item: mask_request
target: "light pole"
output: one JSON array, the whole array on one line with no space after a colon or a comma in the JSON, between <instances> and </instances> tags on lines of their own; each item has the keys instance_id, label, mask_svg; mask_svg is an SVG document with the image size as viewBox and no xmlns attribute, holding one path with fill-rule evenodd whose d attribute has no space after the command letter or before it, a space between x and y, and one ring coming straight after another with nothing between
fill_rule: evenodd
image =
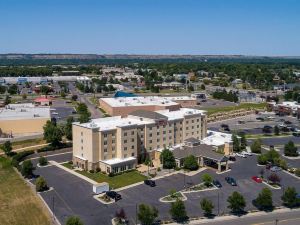
<instances>
[{"instance_id":1,"label":"light pole","mask_svg":"<svg viewBox=\"0 0 300 225\"><path fill-rule=\"evenodd\" d=\"M137 202L136 205L136 209L135 222L136 225L138 224L137 221Z\"/></svg>"},{"instance_id":2,"label":"light pole","mask_svg":"<svg viewBox=\"0 0 300 225\"><path fill-rule=\"evenodd\" d=\"M279 221L278 219L275 219L275 225L277 225Z\"/></svg>"},{"instance_id":3,"label":"light pole","mask_svg":"<svg viewBox=\"0 0 300 225\"><path fill-rule=\"evenodd\" d=\"M219 190L218 193L218 217L220 215L219 212Z\"/></svg>"}]
</instances>

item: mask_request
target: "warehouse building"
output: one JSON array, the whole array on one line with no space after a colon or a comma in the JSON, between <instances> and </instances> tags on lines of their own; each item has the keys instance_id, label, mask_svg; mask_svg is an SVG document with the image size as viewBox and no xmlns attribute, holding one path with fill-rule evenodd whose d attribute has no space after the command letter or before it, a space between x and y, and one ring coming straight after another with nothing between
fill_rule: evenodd
<instances>
[{"instance_id":1,"label":"warehouse building","mask_svg":"<svg viewBox=\"0 0 300 225\"><path fill-rule=\"evenodd\" d=\"M50 112L50 107L38 107L33 104L29 103L27 104L10 104L0 109L0 132L2 137L5 136L10 137L19 136L23 136L33 134L39 134L43 132L43 127L47 121L51 119Z\"/></svg>"},{"instance_id":2,"label":"warehouse building","mask_svg":"<svg viewBox=\"0 0 300 225\"><path fill-rule=\"evenodd\" d=\"M139 110L156 111L169 109L167 110L173 111L178 110L183 107L192 107L197 105L197 100L188 96L165 97L157 96L147 96L145 97L129 97L107 98L100 98L99 103L100 107L110 115L113 116L122 116L122 117L126 116L132 112Z\"/></svg>"}]
</instances>

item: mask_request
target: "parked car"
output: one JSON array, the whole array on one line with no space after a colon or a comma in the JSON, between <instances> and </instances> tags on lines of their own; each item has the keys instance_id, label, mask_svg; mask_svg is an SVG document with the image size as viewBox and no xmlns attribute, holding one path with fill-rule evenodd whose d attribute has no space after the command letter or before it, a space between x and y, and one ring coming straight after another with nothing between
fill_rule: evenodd
<instances>
[{"instance_id":1,"label":"parked car","mask_svg":"<svg viewBox=\"0 0 300 225\"><path fill-rule=\"evenodd\" d=\"M242 154L246 155L247 156L252 156L252 153L251 152L243 151L242 150Z\"/></svg>"},{"instance_id":2,"label":"parked car","mask_svg":"<svg viewBox=\"0 0 300 225\"><path fill-rule=\"evenodd\" d=\"M213 183L216 187L221 188L222 186L222 184L217 180L213 180Z\"/></svg>"},{"instance_id":3,"label":"parked car","mask_svg":"<svg viewBox=\"0 0 300 225\"><path fill-rule=\"evenodd\" d=\"M283 170L281 168L277 166L274 166L270 168L270 171L275 172Z\"/></svg>"},{"instance_id":4,"label":"parked car","mask_svg":"<svg viewBox=\"0 0 300 225\"><path fill-rule=\"evenodd\" d=\"M236 180L234 178L230 177L225 177L226 182L232 186L237 186Z\"/></svg>"},{"instance_id":5,"label":"parked car","mask_svg":"<svg viewBox=\"0 0 300 225\"><path fill-rule=\"evenodd\" d=\"M269 163L267 164L266 165L266 169L268 170L273 166Z\"/></svg>"},{"instance_id":6,"label":"parked car","mask_svg":"<svg viewBox=\"0 0 300 225\"><path fill-rule=\"evenodd\" d=\"M157 186L156 185L155 181L147 179L148 180L144 180L144 184L149 185L151 187Z\"/></svg>"},{"instance_id":7,"label":"parked car","mask_svg":"<svg viewBox=\"0 0 300 225\"><path fill-rule=\"evenodd\" d=\"M262 117L257 117L256 120L262 121L266 120Z\"/></svg>"},{"instance_id":8,"label":"parked car","mask_svg":"<svg viewBox=\"0 0 300 225\"><path fill-rule=\"evenodd\" d=\"M238 123L239 124L245 124L245 121L243 121L239 120Z\"/></svg>"},{"instance_id":9,"label":"parked car","mask_svg":"<svg viewBox=\"0 0 300 225\"><path fill-rule=\"evenodd\" d=\"M243 157L241 158L246 158L246 155L242 153L236 153L236 156Z\"/></svg>"},{"instance_id":10,"label":"parked car","mask_svg":"<svg viewBox=\"0 0 300 225\"><path fill-rule=\"evenodd\" d=\"M233 156L229 156L229 160L232 161L236 161L236 158Z\"/></svg>"},{"instance_id":11,"label":"parked car","mask_svg":"<svg viewBox=\"0 0 300 225\"><path fill-rule=\"evenodd\" d=\"M107 190L106 195L112 199L115 199L113 200L117 201L121 199L121 195L114 191L108 191Z\"/></svg>"},{"instance_id":12,"label":"parked car","mask_svg":"<svg viewBox=\"0 0 300 225\"><path fill-rule=\"evenodd\" d=\"M300 132L293 132L292 135L296 137L300 137Z\"/></svg>"},{"instance_id":13,"label":"parked car","mask_svg":"<svg viewBox=\"0 0 300 225\"><path fill-rule=\"evenodd\" d=\"M284 124L288 125L292 124L292 122L287 120L288 121L284 121Z\"/></svg>"},{"instance_id":14,"label":"parked car","mask_svg":"<svg viewBox=\"0 0 300 225\"><path fill-rule=\"evenodd\" d=\"M258 183L262 183L262 179L261 178L256 176L252 176L252 180L253 180Z\"/></svg>"}]
</instances>

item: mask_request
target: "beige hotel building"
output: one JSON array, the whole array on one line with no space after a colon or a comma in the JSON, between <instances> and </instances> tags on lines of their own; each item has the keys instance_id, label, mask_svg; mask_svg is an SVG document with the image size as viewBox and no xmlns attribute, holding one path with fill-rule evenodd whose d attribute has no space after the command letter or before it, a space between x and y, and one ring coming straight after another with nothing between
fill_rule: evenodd
<instances>
[{"instance_id":1,"label":"beige hotel building","mask_svg":"<svg viewBox=\"0 0 300 225\"><path fill-rule=\"evenodd\" d=\"M89 170L99 168L104 172L110 173L111 172L116 173L135 168L137 161L137 157L144 151L148 152L153 159L159 157L159 150L184 143L185 139L194 138L201 140L206 137L207 129L207 118L205 111L186 108L181 108L175 111L166 110L152 111L139 110L132 112L125 118L118 116L94 119L87 123L73 123L73 161L75 165L83 169Z\"/></svg>"}]
</instances>

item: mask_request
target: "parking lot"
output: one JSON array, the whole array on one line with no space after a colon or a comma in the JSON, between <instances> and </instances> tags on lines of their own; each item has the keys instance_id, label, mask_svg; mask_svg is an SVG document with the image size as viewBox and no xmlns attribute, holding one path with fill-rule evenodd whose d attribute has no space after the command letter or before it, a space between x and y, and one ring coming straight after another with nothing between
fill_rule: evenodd
<instances>
[{"instance_id":1,"label":"parking lot","mask_svg":"<svg viewBox=\"0 0 300 225\"><path fill-rule=\"evenodd\" d=\"M183 174L177 174L156 180L157 186L152 188L143 184L118 192L122 195L122 200L109 205L105 205L94 199L92 191L92 185L86 181L63 170L55 166L51 166L43 168L37 168L36 173L45 177L48 183L54 190L41 194L51 209L54 208L55 214L62 224L69 215L79 215L85 223L89 225L104 224L109 224L117 209L123 207L132 225L135 223L136 213L136 206L142 203L151 204L157 208L161 219L170 219L169 215L170 203L159 203L159 198L168 195L171 189L182 190L187 183L200 184L202 173L208 173L221 182L223 187L217 190L186 194L187 198L186 205L188 216L193 217L202 216L202 212L199 205L200 199L204 197L211 199L215 205L214 214L220 214L229 212L227 208L227 198L232 192L236 190L242 193L247 201L247 209L254 209L251 202L266 185L257 183L251 180L251 176L258 175L262 167L256 166L256 156L251 156L245 159L239 158L234 164L230 164L232 171L222 174L216 174L215 171L208 169L205 171L190 177ZM300 180L280 171L278 173L281 178L283 187L294 186L299 193L300 189ZM279 206L281 202L280 198L283 191L272 189L274 206ZM236 179L238 186L234 188L228 184L224 180L226 176L230 176ZM65 160L64 156L53 156L51 160L57 159L59 161Z\"/></svg>"}]
</instances>

